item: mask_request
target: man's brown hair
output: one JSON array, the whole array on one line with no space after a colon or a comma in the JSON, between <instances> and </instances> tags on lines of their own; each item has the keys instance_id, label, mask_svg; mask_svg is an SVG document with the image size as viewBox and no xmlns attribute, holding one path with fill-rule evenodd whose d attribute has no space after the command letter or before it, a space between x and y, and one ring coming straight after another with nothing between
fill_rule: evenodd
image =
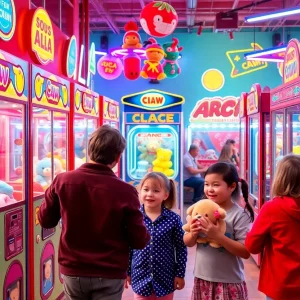
<instances>
[{"instance_id":1,"label":"man's brown hair","mask_svg":"<svg viewBox=\"0 0 300 300\"><path fill-rule=\"evenodd\" d=\"M88 154L91 160L95 162L100 164L109 165L116 161L117 157L122 154L126 146L126 141L125 139L118 130L113 128L108 125L103 125L93 132L90 138L88 148Z\"/></svg>"}]
</instances>

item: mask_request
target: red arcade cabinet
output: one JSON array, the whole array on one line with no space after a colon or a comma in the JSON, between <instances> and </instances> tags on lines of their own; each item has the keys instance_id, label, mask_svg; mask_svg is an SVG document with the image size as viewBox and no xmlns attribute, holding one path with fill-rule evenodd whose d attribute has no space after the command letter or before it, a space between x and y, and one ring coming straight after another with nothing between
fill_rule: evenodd
<instances>
[{"instance_id":1,"label":"red arcade cabinet","mask_svg":"<svg viewBox=\"0 0 300 300\"><path fill-rule=\"evenodd\" d=\"M248 174L247 170L248 170L247 164L248 160L247 144L248 138L247 139L248 128L247 107L247 93L242 93L239 99L239 105L240 127L240 143L239 147L240 151L239 150L240 160L239 173L241 178L248 180L247 176Z\"/></svg>"}]
</instances>

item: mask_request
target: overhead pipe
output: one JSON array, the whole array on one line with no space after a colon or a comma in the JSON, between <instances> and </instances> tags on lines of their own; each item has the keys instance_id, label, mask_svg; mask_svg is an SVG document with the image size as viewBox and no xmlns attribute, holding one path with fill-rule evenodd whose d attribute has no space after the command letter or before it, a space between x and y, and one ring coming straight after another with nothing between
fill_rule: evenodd
<instances>
[{"instance_id":1,"label":"overhead pipe","mask_svg":"<svg viewBox=\"0 0 300 300\"><path fill-rule=\"evenodd\" d=\"M187 0L187 8L186 25L189 27L187 28L192 28L195 24L195 15L197 7L197 4L198 0Z\"/></svg>"}]
</instances>

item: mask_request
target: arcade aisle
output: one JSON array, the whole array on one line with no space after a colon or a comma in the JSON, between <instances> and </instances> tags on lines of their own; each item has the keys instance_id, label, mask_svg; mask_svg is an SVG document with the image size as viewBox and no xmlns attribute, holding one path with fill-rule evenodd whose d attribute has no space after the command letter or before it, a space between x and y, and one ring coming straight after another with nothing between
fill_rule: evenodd
<instances>
[{"instance_id":1,"label":"arcade aisle","mask_svg":"<svg viewBox=\"0 0 300 300\"><path fill-rule=\"evenodd\" d=\"M259 268L256 265L251 256L248 260L244 260L245 268L245 275L249 293L249 300L265 300L265 296L257 290L259 272ZM195 247L193 248L189 248L187 268L186 275L186 284L185 288L181 291L177 291L175 294L174 300L190 300L193 284L193 271L195 255ZM133 300L133 293L131 288L124 291L123 295L122 300Z\"/></svg>"}]
</instances>

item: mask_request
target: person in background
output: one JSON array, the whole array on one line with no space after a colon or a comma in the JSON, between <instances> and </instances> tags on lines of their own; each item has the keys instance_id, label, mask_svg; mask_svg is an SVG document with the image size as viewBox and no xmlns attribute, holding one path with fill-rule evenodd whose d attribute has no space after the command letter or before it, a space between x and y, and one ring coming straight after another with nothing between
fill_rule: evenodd
<instances>
[{"instance_id":1,"label":"person in background","mask_svg":"<svg viewBox=\"0 0 300 300\"><path fill-rule=\"evenodd\" d=\"M192 201L195 203L199 200L200 200L203 195L204 191L204 181L202 177L201 178L201 173L203 173L208 169L201 166L197 161L196 158L198 156L199 152L199 148L197 145L191 144L189 150L184 156L183 159L183 167L184 165L183 174L184 186L193 188L194 189L194 193Z\"/></svg>"},{"instance_id":2,"label":"person in background","mask_svg":"<svg viewBox=\"0 0 300 300\"><path fill-rule=\"evenodd\" d=\"M144 221L151 235L151 239L147 246L142 250L132 250L131 261L130 259L127 281L124 287L128 288L128 284L132 284L135 300L172 300L174 296L174 291L183 289L185 284L184 280L187 260L187 249L183 242L183 237L184 233L180 216L170 210L176 206L176 187L174 182L170 180L162 173L157 172L153 172L146 175L143 179L140 185L140 199L143 205L141 209L144 216Z\"/></svg>"},{"instance_id":3,"label":"person in background","mask_svg":"<svg viewBox=\"0 0 300 300\"><path fill-rule=\"evenodd\" d=\"M88 152L91 161L82 165L77 170L58 174L53 181L51 185L45 192L45 198L40 207L38 217L41 227L46 228L55 227L62 219L62 229L59 247L58 261L63 275L64 282L65 298L69 300L81 299L86 300L98 299L107 300L117 300L121 299L127 272L130 248L143 249L148 243L150 236L144 224L137 192L133 186L124 182L115 175L112 169L119 161L126 145L126 141L119 131L107 125L103 125L92 134L89 141Z\"/></svg>"},{"instance_id":4,"label":"person in background","mask_svg":"<svg viewBox=\"0 0 300 300\"><path fill-rule=\"evenodd\" d=\"M249 252L254 254L263 253L259 281L259 290L267 295L268 299L281 300L296 300L300 299L300 240L299 236L300 228L300 155L289 154L281 159L277 166L272 186L271 193L274 198L263 205L253 225L252 229L247 236L245 245Z\"/></svg>"},{"instance_id":5,"label":"person in background","mask_svg":"<svg viewBox=\"0 0 300 300\"><path fill-rule=\"evenodd\" d=\"M231 145L227 144L225 144L221 150L220 155L218 159L219 162L223 162L232 163L233 150L232 149Z\"/></svg>"},{"instance_id":6,"label":"person in background","mask_svg":"<svg viewBox=\"0 0 300 300\"><path fill-rule=\"evenodd\" d=\"M233 163L238 167L239 167L240 161L239 157L238 150L236 147L236 143L235 140L231 139L228 139L225 144L225 145L229 145L232 149L232 155L231 159L232 163Z\"/></svg>"},{"instance_id":7,"label":"person in background","mask_svg":"<svg viewBox=\"0 0 300 300\"><path fill-rule=\"evenodd\" d=\"M254 212L248 201L248 186L246 181L239 178L237 171L234 165L230 163L220 162L210 166L205 174L205 180L204 191L207 198L213 201L226 211L226 231L225 235L219 230L219 222L215 225L205 216L192 220L190 232L184 235L184 242L189 247L195 247L197 243L196 255L196 260L194 270L194 285L191 300L214 300L218 299L235 300L248 300L248 293L244 275L244 268L242 258L247 259L250 255L244 244L246 235L250 228L254 218ZM199 234L203 234L212 239L222 246L222 248L214 248L206 244L197 244ZM233 198L235 194L239 193L239 181L246 204L245 209L234 203Z\"/></svg>"}]
</instances>

